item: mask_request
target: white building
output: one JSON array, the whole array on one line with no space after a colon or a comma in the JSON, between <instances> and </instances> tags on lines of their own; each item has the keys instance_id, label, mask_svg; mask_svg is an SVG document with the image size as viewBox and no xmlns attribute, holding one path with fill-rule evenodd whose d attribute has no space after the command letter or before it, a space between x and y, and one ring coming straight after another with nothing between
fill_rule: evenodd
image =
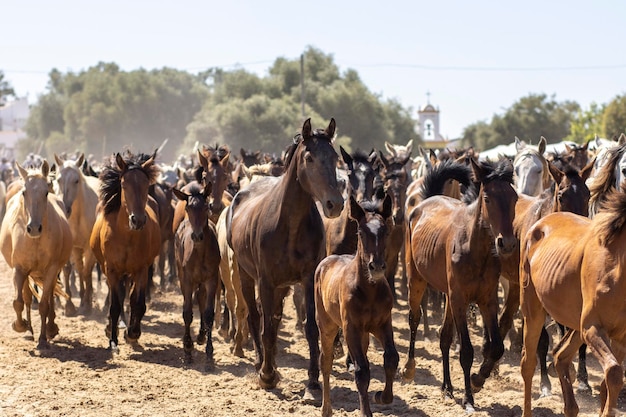
<instances>
[{"instance_id":1,"label":"white building","mask_svg":"<svg viewBox=\"0 0 626 417\"><path fill-rule=\"evenodd\" d=\"M418 123L417 130L422 140L422 144L425 148L434 149L442 149L447 147L451 142L440 133L440 112L438 108L436 108L428 101L426 105L417 111L418 115ZM431 93L427 93L428 97Z\"/></svg>"},{"instance_id":2,"label":"white building","mask_svg":"<svg viewBox=\"0 0 626 417\"><path fill-rule=\"evenodd\" d=\"M27 137L24 128L30 112L27 98L19 98L6 103L0 107L0 157L5 157L9 159L13 159L15 155L15 146L18 140Z\"/></svg>"}]
</instances>

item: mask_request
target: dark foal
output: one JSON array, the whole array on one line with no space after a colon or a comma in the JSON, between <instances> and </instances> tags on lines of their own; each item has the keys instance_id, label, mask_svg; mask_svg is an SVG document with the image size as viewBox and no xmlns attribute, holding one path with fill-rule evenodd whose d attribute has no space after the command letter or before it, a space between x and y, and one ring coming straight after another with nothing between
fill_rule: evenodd
<instances>
[{"instance_id":1,"label":"dark foal","mask_svg":"<svg viewBox=\"0 0 626 417\"><path fill-rule=\"evenodd\" d=\"M350 195L350 217L358 223L358 241L356 255L330 255L318 265L315 275L315 294L317 321L320 332L321 344L320 363L323 381L322 415L328 417L332 415L329 378L332 369L334 341L339 329L342 329L347 346L355 367L355 382L359 393L361 416L372 416L368 396L370 377L369 363L367 356L370 334L374 335L384 347L385 389L374 394L375 403L389 404L393 399L393 381L399 360L399 356L394 343L391 316L393 301L391 290L385 276L385 249L389 226L386 221L391 217L391 199L387 194L381 206L374 211L367 207L365 211Z\"/></svg>"}]
</instances>

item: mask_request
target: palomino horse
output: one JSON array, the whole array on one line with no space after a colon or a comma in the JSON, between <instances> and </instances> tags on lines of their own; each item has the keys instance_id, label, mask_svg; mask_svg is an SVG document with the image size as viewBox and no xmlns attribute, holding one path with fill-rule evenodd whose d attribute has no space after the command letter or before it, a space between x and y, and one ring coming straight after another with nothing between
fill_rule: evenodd
<instances>
[{"instance_id":1,"label":"palomino horse","mask_svg":"<svg viewBox=\"0 0 626 417\"><path fill-rule=\"evenodd\" d=\"M547 140L542 136L536 149L523 143L516 138L516 145L517 153L513 161L514 177L514 181L518 194L523 194L533 196L539 195L546 189L550 188L551 180L546 158L544 156Z\"/></svg>"},{"instance_id":2,"label":"palomino horse","mask_svg":"<svg viewBox=\"0 0 626 417\"><path fill-rule=\"evenodd\" d=\"M370 381L369 363L367 357L370 333L378 339L384 348L385 389L376 393L373 400L377 403L389 404L393 399L393 381L399 360L393 337L391 314L393 303L393 296L385 276L385 247L388 230L387 220L391 217L391 200L388 194L382 203L382 207L369 207L365 202L363 208L350 195L350 215L358 225L358 243L355 255L331 255L324 259L318 266L315 273L315 296L317 324L320 330L321 346L320 363L323 381L322 416L328 417L332 415L330 396L330 376L333 360L333 347L340 328L343 332L350 356L355 366L355 382L359 393L361 416L372 416L368 396L368 389Z\"/></svg>"},{"instance_id":3,"label":"palomino horse","mask_svg":"<svg viewBox=\"0 0 626 417\"><path fill-rule=\"evenodd\" d=\"M190 326L193 319L193 302L195 293L200 313L200 328L197 338L197 344L206 343L206 366L210 371L214 366L212 335L212 331L215 312L215 297L218 286L220 256L216 234L213 223L209 222L210 210L209 200L212 187L210 181L205 187L194 181L179 190L174 187L173 191L177 198L184 203L186 216L176 230L174 242L176 262L181 290L184 299L183 306L183 316L185 327L185 333L183 339L183 345L187 361L191 361L193 349L193 343L190 332Z\"/></svg>"},{"instance_id":4,"label":"palomino horse","mask_svg":"<svg viewBox=\"0 0 626 417\"><path fill-rule=\"evenodd\" d=\"M141 333L140 322L146 311L145 299L148 281L148 271L159 252L161 241L156 202L148 197L149 186L157 181L159 172L154 160L156 153L149 157L143 154L134 155L129 152L123 157L119 153L106 164L101 173L100 206L90 239L90 245L106 276L110 292L110 304L109 321L106 331L109 336L109 348L114 352L118 352L118 320L121 313L126 292L126 284L132 282L130 297L131 317L125 336L126 340L136 343Z\"/></svg>"},{"instance_id":5,"label":"palomino horse","mask_svg":"<svg viewBox=\"0 0 626 417\"><path fill-rule=\"evenodd\" d=\"M412 258L407 267L409 279L409 321L411 333L408 358L404 372L405 378L412 380L415 372L414 349L416 332L420 317L420 302L428 284L447 295L446 310L440 338L444 377L442 388L443 394L452 398L453 394L449 368L449 350L453 337L453 325L455 325L461 343L460 362L464 372L465 392L462 405L469 411L473 410L474 404L472 389L480 389L505 350L498 328L498 281L500 273L500 258L511 256L517 247L517 240L513 233L514 210L518 197L512 186L512 167L507 159L495 165L484 162L479 165L474 159L470 158L473 173L480 186L477 198L468 204L452 198L440 195L446 182L452 178L464 185L470 184L470 171L466 165L453 162L442 162L426 177L422 194L423 200L410 214L408 223ZM470 375L473 358L473 351L467 326L467 310L470 302L475 302L480 309L485 327L483 350L483 363L478 374Z\"/></svg>"},{"instance_id":6,"label":"palomino horse","mask_svg":"<svg viewBox=\"0 0 626 417\"><path fill-rule=\"evenodd\" d=\"M275 368L276 341L283 308L283 301L291 285L301 282L304 287L307 320L305 330L310 356L309 371L306 398L312 398L312 389L319 390L319 333L315 320L313 277L316 266L324 256L324 228L314 200L321 201L325 217L338 217L343 207L343 199L338 186L335 172L338 156L332 145L336 124L333 118L327 128L312 130L309 118L303 124L302 133L296 136L289 150L286 162L286 173L279 177L266 177L250 184L248 188L237 193L230 207L227 218L228 242L237 257L243 293L249 310L248 319L256 353L255 365L259 371L259 384L266 389L275 388L279 378ZM256 307L255 284L259 287L260 310ZM260 313L263 319L261 340Z\"/></svg>"},{"instance_id":7,"label":"palomino horse","mask_svg":"<svg viewBox=\"0 0 626 417\"><path fill-rule=\"evenodd\" d=\"M84 153L76 160L64 160L55 155L55 160L59 168L59 172L55 180L58 185L58 195L62 198L73 238L73 247L70 261L79 275L80 285L80 300L79 313L88 314L92 311L93 293L92 274L96 259L89 245L89 241L92 229L95 222L98 199L99 180L95 177L85 176L82 171L82 166L84 162ZM71 310L73 306L70 299L66 305L66 314L71 315ZM69 273L65 273L65 281L69 279ZM69 291L69 286L66 281L66 291Z\"/></svg>"},{"instance_id":8,"label":"palomino horse","mask_svg":"<svg viewBox=\"0 0 626 417\"><path fill-rule=\"evenodd\" d=\"M592 220L570 213L553 213L538 221L528 232L522 242L520 273L521 301L524 318L524 347L521 363L521 371L524 382L524 398L523 417L532 416L531 401L532 380L536 363L536 346L547 314L570 329L554 349L554 363L561 385L564 401L564 415L568 417L577 416L579 409L574 396L569 369L576 351L583 342L590 346L602 366L604 377L600 387L600 416L615 416L618 396L622 386L624 372L621 365L626 355L626 322L623 318L626 313L624 302L626 277L626 257L624 253L626 242L626 193L616 191L604 201L602 208Z\"/></svg>"},{"instance_id":9,"label":"palomino horse","mask_svg":"<svg viewBox=\"0 0 626 417\"><path fill-rule=\"evenodd\" d=\"M49 192L48 174L49 170L48 162L44 160L40 168L28 170L15 163L22 181L21 193L15 195L8 201L6 214L0 229L0 248L7 263L13 270L15 293L13 304L17 317L12 328L20 333L29 330L32 334L31 307L32 296L28 281L30 276L44 290L39 304L39 311L41 318L41 330L38 343L38 350L49 347L48 340L58 334L58 327L55 322L54 299L54 290L57 283L57 276L63 267L69 260L72 248L72 236L69 224L65 216L62 201L53 193ZM27 306L27 320L21 318L25 302Z\"/></svg>"}]
</instances>

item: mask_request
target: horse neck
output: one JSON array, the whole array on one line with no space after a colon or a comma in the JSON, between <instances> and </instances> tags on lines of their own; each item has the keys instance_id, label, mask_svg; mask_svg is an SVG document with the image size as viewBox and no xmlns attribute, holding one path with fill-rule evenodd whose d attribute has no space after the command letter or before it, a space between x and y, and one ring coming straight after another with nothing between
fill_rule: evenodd
<instances>
[{"instance_id":1,"label":"horse neck","mask_svg":"<svg viewBox=\"0 0 626 417\"><path fill-rule=\"evenodd\" d=\"M272 195L280 205L279 210L277 210L279 216L288 218L290 222L296 222L304 218L308 217L311 207L314 203L314 200L310 193L303 188L297 177L297 161L296 159L298 155L293 155L294 159L286 173L280 177L280 181Z\"/></svg>"},{"instance_id":2,"label":"horse neck","mask_svg":"<svg viewBox=\"0 0 626 417\"><path fill-rule=\"evenodd\" d=\"M483 194L483 185L481 184L478 196L467 208L467 214L470 220L468 228L468 240L472 248L477 248L477 245L481 243L489 242L488 246L491 247L491 239L486 239L486 236L491 236L490 226L483 216L482 208Z\"/></svg>"}]
</instances>

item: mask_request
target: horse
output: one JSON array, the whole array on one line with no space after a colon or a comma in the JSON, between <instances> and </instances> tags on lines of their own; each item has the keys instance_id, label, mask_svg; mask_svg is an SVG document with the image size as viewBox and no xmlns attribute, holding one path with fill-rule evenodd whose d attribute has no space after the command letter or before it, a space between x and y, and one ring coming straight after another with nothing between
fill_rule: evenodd
<instances>
[{"instance_id":1,"label":"horse","mask_svg":"<svg viewBox=\"0 0 626 417\"><path fill-rule=\"evenodd\" d=\"M541 194L543 190L550 188L551 180L546 158L544 156L547 142L545 138L541 137L537 149L524 144L516 138L516 145L517 153L513 161L514 177L514 181L518 194L524 194L532 196L536 196Z\"/></svg>"},{"instance_id":2,"label":"horse","mask_svg":"<svg viewBox=\"0 0 626 417\"><path fill-rule=\"evenodd\" d=\"M31 315L32 294L29 285L29 276L44 290L38 307L41 319L41 327L37 349L49 349L49 340L55 337L59 330L55 322L54 295L58 275L63 267L69 260L72 249L72 233L64 212L63 203L55 194L49 191L49 164L44 159L40 167L27 170L16 162L16 167L22 181L21 192L17 193L8 201L6 214L0 228L0 249L9 267L13 269L13 276L15 291L13 306L17 317L12 326L15 331L22 332L29 331L33 333ZM27 308L27 319L23 319L22 314L25 303Z\"/></svg>"},{"instance_id":3,"label":"horse","mask_svg":"<svg viewBox=\"0 0 626 417\"><path fill-rule=\"evenodd\" d=\"M186 185L180 190L173 188L174 195L184 203L186 216L176 230L174 242L176 263L181 291L183 295L183 316L185 328L183 344L186 359L189 363L192 359L193 345L190 330L190 326L193 319L193 302L195 294L198 303L200 315L200 328L197 338L197 344L206 344L206 368L211 371L214 367L212 333L215 311L215 296L218 289L220 256L215 227L209 220L210 212L210 196L212 186L210 182L205 186L195 182Z\"/></svg>"},{"instance_id":4,"label":"horse","mask_svg":"<svg viewBox=\"0 0 626 417\"><path fill-rule=\"evenodd\" d=\"M84 175L82 169L85 154L81 154L77 160L62 159L55 154L55 161L60 169L55 182L58 187L58 194L65 206L65 213L68 219L73 239L73 247L70 260L78 274L80 283L80 303L78 313L83 314L90 314L92 310L93 298L92 272L96 263L96 259L89 245L89 241L96 216L96 209L98 202L98 196L99 182L98 178ZM70 299L66 304L66 315L71 316L75 314L75 309ZM65 286L69 296L69 271L65 273Z\"/></svg>"},{"instance_id":5,"label":"horse","mask_svg":"<svg viewBox=\"0 0 626 417\"><path fill-rule=\"evenodd\" d=\"M322 416L329 417L333 414L330 398L330 373L332 369L334 344L340 328L343 332L350 356L355 366L355 381L359 395L361 416L372 416L368 396L370 377L369 363L367 356L370 334L374 335L384 348L385 389L374 394L374 402L388 405L393 399L393 381L399 360L393 337L393 331L391 314L394 299L384 273L385 267L385 246L389 229L387 221L391 216L391 198L387 194L380 207L371 207L365 203L363 208L350 196L350 216L358 225L358 243L355 255L331 255L322 260L315 270L315 293L316 315L321 342L320 364L323 380Z\"/></svg>"},{"instance_id":6,"label":"horse","mask_svg":"<svg viewBox=\"0 0 626 417\"><path fill-rule=\"evenodd\" d=\"M591 193L590 202L590 217L594 217L605 198L614 192L621 190L621 186L626 178L626 140L622 140L620 136L620 142L616 145L606 150L606 155L603 159L605 162L595 174L592 182L589 188Z\"/></svg>"},{"instance_id":7,"label":"horse","mask_svg":"<svg viewBox=\"0 0 626 417\"><path fill-rule=\"evenodd\" d=\"M310 355L309 378L305 394L305 400L313 399L313 390L319 390L318 338L319 334L315 320L313 277L316 266L324 256L324 228L314 200L321 201L325 217L338 217L343 207L343 198L339 189L335 171L338 157L332 143L335 133L336 123L333 118L326 129L311 129L311 119L307 119L290 147L286 161L286 171L281 177L264 177L236 194L230 206L226 221L228 243L237 257L243 293L249 311L248 320L255 348L255 366L259 372L259 383L262 388L271 389L275 387L279 378L275 368L276 341L283 308L283 301L291 285L301 282L304 287L307 320L305 330ZM260 312L257 308L255 284L259 289ZM263 319L262 341L260 331L260 313Z\"/></svg>"},{"instance_id":8,"label":"horse","mask_svg":"<svg viewBox=\"0 0 626 417\"><path fill-rule=\"evenodd\" d=\"M90 245L106 277L110 292L109 322L105 332L109 337L109 350L114 353L119 352L118 341L118 322L125 298L126 284L132 282L130 296L131 318L124 335L127 342L136 343L141 335L141 322L146 310L146 295L149 270L159 252L161 245L160 228L158 222L158 207L153 199L149 198L149 187L156 182L159 174L158 166L154 162L156 152L151 156L127 152L124 157L118 152L104 167L100 175L101 187L99 191L99 209L90 239Z\"/></svg>"},{"instance_id":9,"label":"horse","mask_svg":"<svg viewBox=\"0 0 626 417\"><path fill-rule=\"evenodd\" d=\"M626 311L624 307L626 258L623 249L626 244L626 195L623 187L621 192L613 192L602 204L602 208L593 219L565 212L553 213L541 219L532 226L523 239L520 270L521 303L524 320L524 347L521 362L521 372L524 383L523 417L532 416L531 400L532 380L536 363L536 347L546 315L570 328L554 350L554 363L561 385L564 402L564 415L568 417L576 416L579 410L572 388L572 377L568 374L572 359L581 344L586 343L596 355L605 375L600 387L600 416L615 416L618 396L623 384L624 371L621 365L626 355L626 323L623 318Z\"/></svg>"},{"instance_id":10,"label":"horse","mask_svg":"<svg viewBox=\"0 0 626 417\"><path fill-rule=\"evenodd\" d=\"M444 376L442 391L445 396L453 398L449 367L449 350L453 337L454 324L461 343L460 360L464 375L465 392L462 404L468 412L474 409L473 389L479 390L504 351L503 341L498 328L498 281L500 273L500 258L506 259L512 255L517 247L517 240L512 232L515 207L518 197L512 185L513 170L508 160L501 161L497 164L486 162L478 163L470 157L471 170L480 187L474 200L468 204L452 198L440 195L447 181L453 179L468 187L471 181L469 167L455 162L441 162L425 179L422 195L423 201L417 205L408 218L408 231L412 257L407 266L409 281L409 308L410 339L408 357L403 373L406 379L412 380L415 372L414 348L417 328L421 314L420 309L421 300L428 284L447 295L446 310L440 338ZM470 302L475 302L480 309L485 327L483 350L483 363L478 374L469 375L474 357L468 330L466 313Z\"/></svg>"}]
</instances>

